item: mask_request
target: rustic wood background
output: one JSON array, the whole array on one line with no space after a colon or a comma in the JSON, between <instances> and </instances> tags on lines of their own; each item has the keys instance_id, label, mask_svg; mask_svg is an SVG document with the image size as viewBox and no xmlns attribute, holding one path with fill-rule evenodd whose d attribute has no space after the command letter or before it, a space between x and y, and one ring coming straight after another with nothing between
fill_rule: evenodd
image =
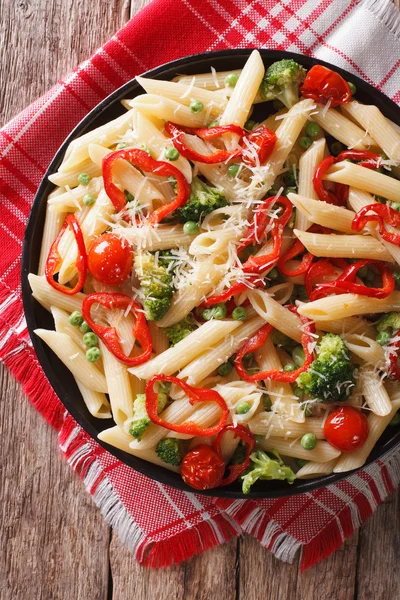
<instances>
[{"instance_id":1,"label":"rustic wood background","mask_svg":"<svg viewBox=\"0 0 400 600\"><path fill-rule=\"evenodd\" d=\"M106 524L80 481L62 459L57 447L57 436L31 406L18 385L5 369L0 367L0 599L5 600L209 600L217 594L224 600L315 600L392 600L399 598L400 518L400 493L393 494L366 523L331 557L303 574L299 573L298 560L292 565L282 564L250 537L232 541L176 567L159 571L147 570L139 566ZM0 0L0 122L6 122L87 57L149 1L142 0Z\"/></svg>"}]
</instances>

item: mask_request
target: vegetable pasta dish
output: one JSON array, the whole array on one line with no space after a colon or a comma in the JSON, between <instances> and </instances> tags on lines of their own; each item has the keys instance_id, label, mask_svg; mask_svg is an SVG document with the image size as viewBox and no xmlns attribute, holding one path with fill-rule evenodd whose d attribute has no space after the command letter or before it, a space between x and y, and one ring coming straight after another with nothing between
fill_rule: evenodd
<instances>
[{"instance_id":1,"label":"vegetable pasta dish","mask_svg":"<svg viewBox=\"0 0 400 600\"><path fill-rule=\"evenodd\" d=\"M195 490L218 488L238 480L245 495L257 481L309 479L362 467L385 428L400 425L399 351L400 345L400 127L387 119L376 106L359 103L355 85L320 63L307 70L290 58L266 65L255 49L241 70L177 76L173 82L136 77L145 93L122 101L126 113L70 142L58 171L48 177L55 187L48 197L38 272L28 276L34 298L53 315L55 329L34 331L70 370L90 414L100 419L113 419L114 425L100 432L99 439L128 453L178 473Z\"/></svg>"}]
</instances>

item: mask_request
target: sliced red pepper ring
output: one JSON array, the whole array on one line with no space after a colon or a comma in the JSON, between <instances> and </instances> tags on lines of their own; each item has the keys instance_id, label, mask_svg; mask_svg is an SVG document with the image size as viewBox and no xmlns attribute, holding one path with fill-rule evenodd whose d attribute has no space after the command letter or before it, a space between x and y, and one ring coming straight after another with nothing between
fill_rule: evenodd
<instances>
[{"instance_id":1,"label":"sliced red pepper ring","mask_svg":"<svg viewBox=\"0 0 400 600\"><path fill-rule=\"evenodd\" d=\"M320 200L339 206L345 206L347 201L348 193L348 186L343 184L336 184L335 189L335 194L324 187L322 179L332 165L344 160L367 161L377 161L375 164L371 162L361 162L360 165L370 168L379 168L379 160L381 157L377 154L366 151L350 150L344 150L335 157L331 156L326 157L318 166L315 171L313 178L313 186Z\"/></svg>"},{"instance_id":2,"label":"sliced red pepper ring","mask_svg":"<svg viewBox=\"0 0 400 600\"><path fill-rule=\"evenodd\" d=\"M67 295L73 295L81 291L85 283L87 275L87 255L83 235L79 224L74 214L70 214L65 218L64 223L59 233L50 248L45 267L45 276L48 283L57 290ZM75 265L78 273L78 279L74 287L70 288L55 281L54 276L59 269L62 263L62 259L59 253L58 248L61 238L68 227L70 227L73 233L77 246L77 257Z\"/></svg>"},{"instance_id":3,"label":"sliced red pepper ring","mask_svg":"<svg viewBox=\"0 0 400 600\"><path fill-rule=\"evenodd\" d=\"M227 133L235 133L242 139L245 134L245 130L238 126L234 125L217 126L212 128L198 128L184 127L173 123L169 121L165 125L165 130L171 138L172 143L182 156L194 162L198 162L208 164L214 164L227 161L234 158L241 156L242 152L240 148L232 152L225 150L219 150L211 155L203 155L193 150L187 146L183 139L184 133L195 135L206 141L213 139Z\"/></svg>"},{"instance_id":4,"label":"sliced red pepper ring","mask_svg":"<svg viewBox=\"0 0 400 600\"><path fill-rule=\"evenodd\" d=\"M210 437L220 432L225 425L228 417L229 411L224 399L217 391L206 388L197 388L176 377L159 374L153 377L146 385L146 408L148 415L152 422L165 428L175 432L195 436ZM220 406L222 412L217 424L211 427L203 428L191 421L180 424L170 423L164 420L158 413L158 394L154 390L154 384L159 381L173 383L182 389L188 397L189 401L192 405L204 402L212 402Z\"/></svg>"},{"instance_id":5,"label":"sliced red pepper ring","mask_svg":"<svg viewBox=\"0 0 400 600\"><path fill-rule=\"evenodd\" d=\"M315 323L303 316L298 314L297 308L293 305L289 305L285 308L298 315L303 325L303 330L301 342L304 352L305 357L304 364L294 371L282 371L275 369L256 373L249 375L246 371L243 365L243 358L246 354L255 352L264 345L273 329L271 325L267 324L260 328L238 351L235 360L235 367L240 377L246 381L252 382L269 379L282 382L293 383L302 372L306 371L314 360L314 351L310 352L310 344L314 345Z\"/></svg>"},{"instance_id":6,"label":"sliced red pepper ring","mask_svg":"<svg viewBox=\"0 0 400 600\"><path fill-rule=\"evenodd\" d=\"M164 127L170 137L175 148L186 158L192 161L207 164L214 164L226 161L243 156L243 163L254 166L258 161L261 165L269 158L277 141L277 137L275 133L262 125L248 133L244 129L237 125L232 124L207 128L198 128L184 127L168 121ZM239 136L240 147L231 152L226 150L218 150L214 153L210 155L204 155L199 153L188 147L184 140L184 133L199 136L202 140L209 141L227 133L232 133ZM247 151L249 146L246 141L250 143L257 157L250 156L253 152Z\"/></svg>"},{"instance_id":7,"label":"sliced red pepper ring","mask_svg":"<svg viewBox=\"0 0 400 600\"><path fill-rule=\"evenodd\" d=\"M312 265L306 275L305 280L305 286L307 294L311 300L313 293L313 287L316 281L326 276L333 275L337 274L337 272L329 259L320 259Z\"/></svg>"},{"instance_id":8,"label":"sliced red pepper ring","mask_svg":"<svg viewBox=\"0 0 400 600\"><path fill-rule=\"evenodd\" d=\"M336 72L322 65L314 65L308 72L300 91L301 95L305 98L310 98L317 102L325 104L329 101L332 108L349 102L351 98L351 91L348 82Z\"/></svg>"},{"instance_id":9,"label":"sliced red pepper ring","mask_svg":"<svg viewBox=\"0 0 400 600\"><path fill-rule=\"evenodd\" d=\"M213 443L213 448L220 456L222 455L221 446L221 441L226 432L231 431L233 432L235 438L239 437L246 445L246 450L245 457L242 463L228 466L229 475L220 481L217 487L222 487L232 483L247 469L251 462L250 457L251 454L254 449L256 441L254 436L248 429L241 425L228 424L218 434Z\"/></svg>"},{"instance_id":10,"label":"sliced red pepper ring","mask_svg":"<svg viewBox=\"0 0 400 600\"><path fill-rule=\"evenodd\" d=\"M351 293L380 299L387 298L393 291L395 287L395 281L392 272L384 262L380 261L364 259L349 265L338 278L331 282L327 283L318 284L310 297L311 301L327 296L328 294L347 293ZM383 285L379 288L371 287L361 284L355 282L358 271L365 266L374 265L381 275Z\"/></svg>"},{"instance_id":11,"label":"sliced red pepper ring","mask_svg":"<svg viewBox=\"0 0 400 600\"><path fill-rule=\"evenodd\" d=\"M358 232L362 230L368 222L377 222L380 236L386 241L394 244L400 246L400 233L392 232L388 231L385 227L385 222L395 228L400 228L400 213L396 211L387 204L374 203L363 207L356 215L352 223L352 229ZM374 214L366 214L371 212Z\"/></svg>"},{"instance_id":12,"label":"sliced red pepper ring","mask_svg":"<svg viewBox=\"0 0 400 600\"><path fill-rule=\"evenodd\" d=\"M308 252L306 252L302 258L300 263L297 267L293 269L289 269L287 265L287 261L291 260L300 254L306 249L299 239L297 239L292 247L288 250L280 257L278 261L277 266L280 272L284 275L288 277L293 277L301 275L307 273L310 268L315 256Z\"/></svg>"},{"instance_id":13,"label":"sliced red pepper ring","mask_svg":"<svg viewBox=\"0 0 400 600\"><path fill-rule=\"evenodd\" d=\"M148 221L152 224L160 223L159 222L178 208L186 203L190 195L190 186L179 169L167 162L154 160L146 151L139 149L132 148L117 151L110 153L103 158L102 167L104 186L106 193L112 202L118 213L126 207L126 198L124 192L117 187L113 180L112 169L115 161L122 159L130 162L141 170L161 176L169 177L171 176L175 178L177 186L177 193L175 199L171 202L160 207L151 213Z\"/></svg>"},{"instance_id":14,"label":"sliced red pepper ring","mask_svg":"<svg viewBox=\"0 0 400 600\"><path fill-rule=\"evenodd\" d=\"M124 294L118 293L105 292L101 293L94 293L87 295L82 304L82 313L85 320L93 331L103 342L109 351L119 360L126 365L131 366L139 365L145 362L150 358L152 351L152 343L151 336L143 310L139 303ZM133 357L126 356L122 349L116 329L113 327L99 324L93 321L91 314L91 307L97 303L110 310L117 309L125 309L132 313L135 318L135 324L132 331L134 337L140 344L143 351L139 356Z\"/></svg>"},{"instance_id":15,"label":"sliced red pepper ring","mask_svg":"<svg viewBox=\"0 0 400 600\"><path fill-rule=\"evenodd\" d=\"M254 288L263 287L264 283L260 277L255 276L253 277L247 278L247 284L243 282L237 282L220 294L212 296L204 301L200 306L202 308L206 308L212 306L216 304L223 303L229 300L235 295L247 290Z\"/></svg>"},{"instance_id":16,"label":"sliced red pepper ring","mask_svg":"<svg viewBox=\"0 0 400 600\"><path fill-rule=\"evenodd\" d=\"M252 166L256 166L257 162L261 165L265 163L272 153L277 140L276 133L262 125L260 125L244 136L241 143L243 150L243 162L248 165ZM246 152L246 149L249 147L246 141L250 142L253 151ZM257 156L253 156L254 151Z\"/></svg>"}]
</instances>

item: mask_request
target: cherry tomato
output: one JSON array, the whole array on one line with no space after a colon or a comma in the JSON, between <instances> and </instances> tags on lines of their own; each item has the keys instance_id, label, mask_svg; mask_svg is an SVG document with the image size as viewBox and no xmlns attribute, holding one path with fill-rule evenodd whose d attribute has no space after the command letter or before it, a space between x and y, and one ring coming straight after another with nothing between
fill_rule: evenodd
<instances>
[{"instance_id":1,"label":"cherry tomato","mask_svg":"<svg viewBox=\"0 0 400 600\"><path fill-rule=\"evenodd\" d=\"M339 74L321 65L315 65L310 69L300 90L301 94L304 98L310 98L317 102L325 104L330 100L330 107L334 107L343 104L348 103L351 97L351 91L348 82L342 78Z\"/></svg>"},{"instance_id":2,"label":"cherry tomato","mask_svg":"<svg viewBox=\"0 0 400 600\"><path fill-rule=\"evenodd\" d=\"M339 450L345 452L351 452L361 448L364 444L368 436L369 430L367 418L361 411L349 406L335 409L328 417L325 423L324 430L325 439L334 447Z\"/></svg>"},{"instance_id":3,"label":"cherry tomato","mask_svg":"<svg viewBox=\"0 0 400 600\"><path fill-rule=\"evenodd\" d=\"M119 284L125 281L129 276L132 266L133 253L131 247L127 241L113 233L107 233L100 236L92 242L89 248L88 257L88 269L91 274L96 280L106 284Z\"/></svg>"},{"instance_id":4,"label":"cherry tomato","mask_svg":"<svg viewBox=\"0 0 400 600\"><path fill-rule=\"evenodd\" d=\"M247 139L258 147L257 152L260 164L264 164L271 154L274 148L277 138L275 133L264 126L260 126L253 130L247 135ZM255 164L255 160L251 157L244 157L243 162L253 165ZM246 148L245 144L243 148Z\"/></svg>"},{"instance_id":5,"label":"cherry tomato","mask_svg":"<svg viewBox=\"0 0 400 600\"><path fill-rule=\"evenodd\" d=\"M221 456L211 447L205 444L200 444L187 453L184 457L181 464L181 474L183 479L187 484L196 489L204 490L216 487L223 479L225 468L225 464Z\"/></svg>"}]
</instances>

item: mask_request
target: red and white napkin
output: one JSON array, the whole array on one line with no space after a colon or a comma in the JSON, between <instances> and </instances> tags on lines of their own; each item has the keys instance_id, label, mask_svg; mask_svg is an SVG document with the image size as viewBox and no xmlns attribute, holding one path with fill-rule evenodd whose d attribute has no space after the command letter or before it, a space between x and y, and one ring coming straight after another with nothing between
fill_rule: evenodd
<instances>
[{"instance_id":1,"label":"red and white napkin","mask_svg":"<svg viewBox=\"0 0 400 600\"><path fill-rule=\"evenodd\" d=\"M302 495L258 502L217 499L179 491L153 481L125 466L102 448L82 430L65 410L46 379L32 348L23 315L20 284L20 262L23 234L35 192L57 148L80 119L103 98L136 75L165 62L198 52L241 47L277 48L312 55L354 72L400 104L400 12L388 0L154 0L89 59L0 131L0 175L2 250L0 257L0 357L23 385L33 404L59 433L60 446L73 469L79 473L105 517L142 564L159 567L183 560L245 531L253 535L279 558L291 563L298 548L302 550L302 568L306 568L332 552L369 516L400 481L400 450L391 452L382 459L339 483Z\"/></svg>"}]
</instances>

